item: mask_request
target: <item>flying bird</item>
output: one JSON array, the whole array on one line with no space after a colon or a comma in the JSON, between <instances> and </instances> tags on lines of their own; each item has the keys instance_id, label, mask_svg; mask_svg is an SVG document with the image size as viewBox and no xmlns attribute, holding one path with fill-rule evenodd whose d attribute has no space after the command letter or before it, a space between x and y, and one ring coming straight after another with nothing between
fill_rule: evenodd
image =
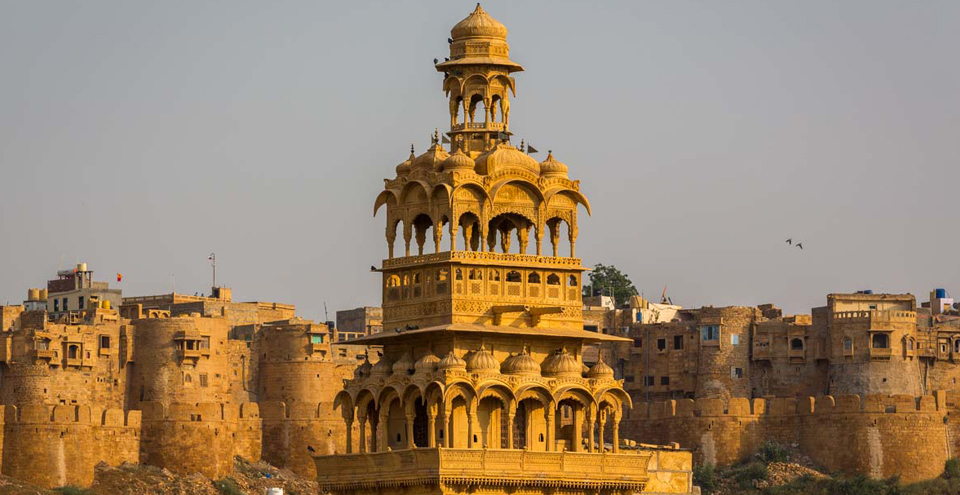
<instances>
[{"instance_id":1,"label":"flying bird","mask_svg":"<svg viewBox=\"0 0 960 495\"><path fill-rule=\"evenodd\" d=\"M790 245L792 245L792 238L788 238L785 242Z\"/></svg>"},{"instance_id":2,"label":"flying bird","mask_svg":"<svg viewBox=\"0 0 960 495\"><path fill-rule=\"evenodd\" d=\"M800 243L799 241L796 245L796 247L800 248L802 251L803 247L801 241Z\"/></svg>"}]
</instances>

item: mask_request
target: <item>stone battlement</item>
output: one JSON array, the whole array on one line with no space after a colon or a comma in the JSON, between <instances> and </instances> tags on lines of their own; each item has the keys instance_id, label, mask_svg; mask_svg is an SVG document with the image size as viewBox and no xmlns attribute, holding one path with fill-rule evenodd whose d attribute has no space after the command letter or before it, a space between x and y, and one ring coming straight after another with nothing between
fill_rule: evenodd
<instances>
[{"instance_id":1,"label":"stone battlement","mask_svg":"<svg viewBox=\"0 0 960 495\"><path fill-rule=\"evenodd\" d=\"M706 417L750 417L822 414L875 413L948 413L948 408L960 413L960 403L948 406L945 391L939 391L932 395L917 397L905 395L886 395L876 394L863 397L856 395L848 395L795 398L778 398L772 397L752 399L740 398L732 398L727 401L709 398L673 400L638 404L631 415L630 419L654 419Z\"/></svg>"},{"instance_id":2,"label":"stone battlement","mask_svg":"<svg viewBox=\"0 0 960 495\"><path fill-rule=\"evenodd\" d=\"M5 425L34 425L38 424L119 427L127 427L133 429L139 429L141 425L141 411L125 411L118 409L97 410L83 405L60 405L54 406L39 404L26 404L18 407L11 405L3 406L0 410L0 417Z\"/></svg>"}]
</instances>

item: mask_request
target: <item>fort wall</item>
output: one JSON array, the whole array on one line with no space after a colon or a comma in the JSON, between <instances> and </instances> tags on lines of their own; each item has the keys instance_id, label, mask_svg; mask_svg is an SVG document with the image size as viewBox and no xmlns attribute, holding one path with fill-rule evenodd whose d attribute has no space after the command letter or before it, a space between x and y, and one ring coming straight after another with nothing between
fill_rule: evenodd
<instances>
[{"instance_id":1,"label":"fort wall","mask_svg":"<svg viewBox=\"0 0 960 495\"><path fill-rule=\"evenodd\" d=\"M944 462L959 450L960 421L952 420L949 411L957 411L957 404L948 404L946 392L938 392L932 396L872 395L862 397L854 395L794 398L732 399L687 399L639 404L621 425L623 437L664 444L678 442L681 448L693 449L696 462L729 466L753 454L766 439L797 445L804 454L826 469L886 478L897 474L906 482L934 478L942 472Z\"/></svg>"},{"instance_id":2,"label":"fort wall","mask_svg":"<svg viewBox=\"0 0 960 495\"><path fill-rule=\"evenodd\" d=\"M139 463L140 412L112 409L91 411L87 406L63 405L53 406L33 404L19 407L7 405L2 409L3 429L2 449L7 455L2 456L2 474L41 486L50 487L69 485L88 486L93 480L95 465L101 461L116 465L126 462Z\"/></svg>"}]
</instances>

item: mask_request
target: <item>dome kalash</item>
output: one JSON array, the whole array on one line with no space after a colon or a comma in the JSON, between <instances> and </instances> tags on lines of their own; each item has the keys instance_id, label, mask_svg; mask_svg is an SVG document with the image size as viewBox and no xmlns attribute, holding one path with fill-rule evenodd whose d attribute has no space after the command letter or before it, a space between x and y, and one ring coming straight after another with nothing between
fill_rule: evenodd
<instances>
[{"instance_id":1,"label":"dome kalash","mask_svg":"<svg viewBox=\"0 0 960 495\"><path fill-rule=\"evenodd\" d=\"M553 152L540 162L531 147L513 145L509 106L515 94L514 74L524 69L509 59L507 29L479 6L451 30L450 57L436 64L449 105L450 129L433 133L426 151L403 160L374 202L374 214L385 208L387 256L375 271L382 277L383 332L357 339L350 343L382 346L382 357L376 364L364 363L337 395L334 405L344 419L347 438L337 455L314 455L321 490L338 495L380 493L546 492L627 494L643 491L652 478L659 493L691 488L690 452L658 450L656 463L653 450L620 451L619 425L633 404L616 373L604 363L583 363L583 346L628 339L584 330L581 295L584 267L575 253L579 212L590 212L590 203ZM677 469L666 472L647 472L666 462Z\"/></svg>"}]
</instances>

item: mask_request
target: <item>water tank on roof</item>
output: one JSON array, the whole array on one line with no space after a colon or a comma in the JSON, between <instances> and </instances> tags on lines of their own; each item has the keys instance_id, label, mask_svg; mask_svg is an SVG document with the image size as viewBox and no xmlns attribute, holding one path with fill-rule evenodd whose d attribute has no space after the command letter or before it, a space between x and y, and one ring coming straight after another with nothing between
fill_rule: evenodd
<instances>
[{"instance_id":1,"label":"water tank on roof","mask_svg":"<svg viewBox=\"0 0 960 495\"><path fill-rule=\"evenodd\" d=\"M943 299L946 298L946 290L942 288L936 288L935 291L935 298L939 299Z\"/></svg>"},{"instance_id":2,"label":"water tank on roof","mask_svg":"<svg viewBox=\"0 0 960 495\"><path fill-rule=\"evenodd\" d=\"M28 301L39 301L40 299L40 291L39 289L31 288L32 289L28 289L28 293L27 298Z\"/></svg>"},{"instance_id":3,"label":"water tank on roof","mask_svg":"<svg viewBox=\"0 0 960 495\"><path fill-rule=\"evenodd\" d=\"M48 289L43 288L45 289L40 289L39 300L42 301L46 301L48 297Z\"/></svg>"},{"instance_id":4,"label":"water tank on roof","mask_svg":"<svg viewBox=\"0 0 960 495\"><path fill-rule=\"evenodd\" d=\"M86 272L88 271L86 263L78 263L77 266L77 271L80 272Z\"/></svg>"},{"instance_id":5,"label":"water tank on roof","mask_svg":"<svg viewBox=\"0 0 960 495\"><path fill-rule=\"evenodd\" d=\"M868 290L863 290L862 293L865 294L869 295L874 293L874 291L870 289L866 289Z\"/></svg>"}]
</instances>

